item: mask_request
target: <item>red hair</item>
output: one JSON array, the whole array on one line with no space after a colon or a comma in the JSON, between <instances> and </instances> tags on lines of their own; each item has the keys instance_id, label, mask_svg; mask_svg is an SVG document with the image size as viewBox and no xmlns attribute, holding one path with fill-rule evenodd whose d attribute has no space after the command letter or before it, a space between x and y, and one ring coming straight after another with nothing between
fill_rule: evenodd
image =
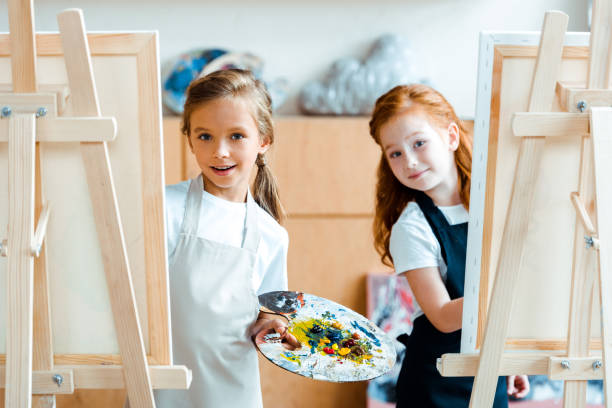
<instances>
[{"instance_id":1,"label":"red hair","mask_svg":"<svg viewBox=\"0 0 612 408\"><path fill-rule=\"evenodd\" d=\"M375 142L380 145L380 129L396 115L403 112L410 107L416 105L422 109L433 123L440 127L446 127L453 123L457 124L459 131L459 145L454 155L458 173L458 181L460 198L465 207L469 210L472 152L472 137L456 114L452 106L439 92L428 86L419 84L396 86L377 99L369 125L371 135ZM377 172L375 215L373 226L375 248L380 255L383 263L392 267L392 260L389 250L391 229L409 201L414 201L416 191L405 186L399 182L392 172L381 146L381 157Z\"/></svg>"}]
</instances>

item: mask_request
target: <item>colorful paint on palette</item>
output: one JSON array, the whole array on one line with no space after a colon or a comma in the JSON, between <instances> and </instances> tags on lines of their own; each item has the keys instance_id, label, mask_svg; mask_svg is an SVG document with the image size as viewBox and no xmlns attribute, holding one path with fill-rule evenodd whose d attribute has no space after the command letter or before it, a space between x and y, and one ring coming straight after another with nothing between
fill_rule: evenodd
<instances>
[{"instance_id":1,"label":"colorful paint on palette","mask_svg":"<svg viewBox=\"0 0 612 408\"><path fill-rule=\"evenodd\" d=\"M315 379L338 382L359 381L374 378L387 372L396 360L395 348L390 339L379 328L362 316L332 301L299 292L273 292L260 296L260 302L266 309L285 316L289 321L288 330L303 344L301 349L289 351L281 343L275 342L271 336L261 335L256 338L256 343L261 352L272 362L292 372ZM291 299L299 299L294 310L288 310L286 306L290 303Z\"/></svg>"}]
</instances>

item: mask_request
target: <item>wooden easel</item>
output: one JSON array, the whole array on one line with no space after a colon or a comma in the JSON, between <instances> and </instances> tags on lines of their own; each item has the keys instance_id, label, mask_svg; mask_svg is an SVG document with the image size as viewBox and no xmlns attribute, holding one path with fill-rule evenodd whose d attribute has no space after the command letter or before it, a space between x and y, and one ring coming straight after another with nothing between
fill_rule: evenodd
<instances>
[{"instance_id":1,"label":"wooden easel","mask_svg":"<svg viewBox=\"0 0 612 408\"><path fill-rule=\"evenodd\" d=\"M7 258L7 292L8 298L6 374L0 372L0 383L6 381L5 406L13 408L55 407L55 393L72 393L77 386L87 383L87 388L126 388L131 407L154 407L152 379L157 388L189 388L190 374L183 366L148 366L136 305L126 250L106 143L116 137L115 119L101 117L95 86L85 28L80 10L68 10L59 14L58 18L73 106L73 117L59 119L56 95L38 92L36 76L36 50L32 0L9 0L9 15L13 92L0 95L0 106L4 107L1 120L8 123L9 184L9 218L8 239L2 244L2 252ZM41 180L40 157L37 141L53 142L70 141L80 142L101 250L121 357L122 366L74 366L54 367L49 308L49 293L43 241L50 212L48 205L43 207L44 197Z\"/></svg>"},{"instance_id":2,"label":"wooden easel","mask_svg":"<svg viewBox=\"0 0 612 408\"><path fill-rule=\"evenodd\" d=\"M492 406L498 376L516 374L547 374L551 379L566 380L564 400L565 407L584 407L586 403L586 380L604 378L606 407L612 408L612 364L606 364L606 359L612 355L612 214L612 185L609 178L612 171L612 94L610 87L612 47L612 2L608 0L594 0L588 76L585 89L572 88L557 81L568 17L560 12L548 12L545 17L531 89L528 112L514 114L512 126L515 136L522 137L512 193L501 244L500 255L480 355L446 354L438 361L438 368L444 376L476 375L469 407L487 408ZM519 354L503 352L509 328L509 318L519 279L524 249L523 238L527 233L540 159L546 136L550 140L555 136L576 136L582 139L581 159L578 191L569 196L577 211L567 352L563 356L540 353ZM598 276L601 314L602 356L589 356L590 328L593 289ZM551 111L556 91L567 112L555 113ZM589 212L593 204L596 210Z\"/></svg>"}]
</instances>

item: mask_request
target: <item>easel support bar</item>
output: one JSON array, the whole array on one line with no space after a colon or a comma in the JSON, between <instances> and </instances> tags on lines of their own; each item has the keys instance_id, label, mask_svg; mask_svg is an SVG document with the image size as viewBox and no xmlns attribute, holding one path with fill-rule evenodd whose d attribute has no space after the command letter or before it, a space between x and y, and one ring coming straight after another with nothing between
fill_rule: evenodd
<instances>
[{"instance_id":1,"label":"easel support bar","mask_svg":"<svg viewBox=\"0 0 612 408\"><path fill-rule=\"evenodd\" d=\"M513 114L512 123L512 128L514 136L521 137L556 137L569 136L578 137L589 134L589 115L580 113L550 112L545 113L533 112L522 112Z\"/></svg>"},{"instance_id":2,"label":"easel support bar","mask_svg":"<svg viewBox=\"0 0 612 408\"><path fill-rule=\"evenodd\" d=\"M71 118L42 118L37 120L36 142L110 142L116 139L117 132L117 128L115 119L111 117L75 117ZM8 139L8 124L6 120L0 120L0 142L6 142ZM86 133L83 129L87 129Z\"/></svg>"},{"instance_id":3,"label":"easel support bar","mask_svg":"<svg viewBox=\"0 0 612 408\"><path fill-rule=\"evenodd\" d=\"M557 90L562 108L565 108L567 112L571 112L575 113L586 112L593 107L608 107L612 106L612 90L604 89L585 89L584 86L580 87L571 86L568 84L561 82L557 82Z\"/></svg>"},{"instance_id":4,"label":"easel support bar","mask_svg":"<svg viewBox=\"0 0 612 408\"><path fill-rule=\"evenodd\" d=\"M44 394L48 395L55 394L70 394L74 393L74 377L72 369L58 368L51 371L32 371L32 394ZM3 388L6 380L3 370L0 370L0 388Z\"/></svg>"},{"instance_id":5,"label":"easel support bar","mask_svg":"<svg viewBox=\"0 0 612 408\"><path fill-rule=\"evenodd\" d=\"M6 117L7 107L13 114L18 113L24 113L43 112L51 116L57 116L57 95L54 93L47 92L45 93L0 93L0 109L4 110L4 114Z\"/></svg>"},{"instance_id":6,"label":"easel support bar","mask_svg":"<svg viewBox=\"0 0 612 408\"><path fill-rule=\"evenodd\" d=\"M71 394L76 389L125 389L125 384L122 366L116 365L103 366L99 365L56 365L52 371L33 371L32 376L33 381L32 388L32 394ZM149 366L152 385L154 389L188 389L192 380L192 372L184 366ZM0 389L5 387L5 366L0 366ZM61 376L61 384L55 379L57 374Z\"/></svg>"},{"instance_id":7,"label":"easel support bar","mask_svg":"<svg viewBox=\"0 0 612 408\"><path fill-rule=\"evenodd\" d=\"M552 380L602 379L604 374L602 356L578 357L570 357L559 355L550 355L530 353L503 353L498 376L504 376L521 374L530 375L548 375ZM445 354L437 360L437 367L442 376L447 377L474 376L477 372L480 357L477 353L472 355L458 354Z\"/></svg>"}]
</instances>

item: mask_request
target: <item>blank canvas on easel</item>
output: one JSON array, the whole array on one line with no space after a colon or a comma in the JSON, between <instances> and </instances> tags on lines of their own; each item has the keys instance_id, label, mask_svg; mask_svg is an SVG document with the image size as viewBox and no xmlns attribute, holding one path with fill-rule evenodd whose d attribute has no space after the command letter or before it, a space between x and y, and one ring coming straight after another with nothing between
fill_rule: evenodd
<instances>
[{"instance_id":1,"label":"blank canvas on easel","mask_svg":"<svg viewBox=\"0 0 612 408\"><path fill-rule=\"evenodd\" d=\"M106 33L88 35L96 84L102 115L115 117L118 131L116 139L108 144L111 165L146 353L150 364L170 364L169 316L164 215L160 88L158 67L157 38L155 33ZM90 196L79 143L41 143L43 189L46 199L53 205L46 239L55 364L81 364L117 363L119 352ZM67 88L67 79L59 34L39 34L36 39L38 59L37 76L41 92ZM2 34L0 38L0 92L11 92L11 71L8 35ZM0 179L0 231L7 231L7 177ZM1 303L0 312L0 365L4 363L6 305ZM0 143L0 173L7 174L6 143ZM64 111L57 116L70 116L71 104L69 93L59 92L67 98ZM6 258L0 258L0 283L5 281ZM0 285L0 292L7 289Z\"/></svg>"},{"instance_id":2,"label":"blank canvas on easel","mask_svg":"<svg viewBox=\"0 0 612 408\"><path fill-rule=\"evenodd\" d=\"M467 260L462 353L480 348L488 305L499 255L501 240L513 183L520 138L513 135L511 126L513 113L527 111L532 76L535 65L539 35L527 33L483 33L481 37L477 109L475 121L475 137ZM570 199L570 193L577 190L580 159L580 137L555 137L555 142L546 144L540 165L540 172L534 200L534 211L530 218L522 273L517 292L519 296L515 298L506 348L533 350L537 349L556 350L565 349L566 345L576 214ZM576 82L585 81L588 64L588 35L568 33L558 80ZM599 336L598 314L593 312L592 337ZM557 94L552 111L562 111ZM599 310L596 301L592 310Z\"/></svg>"}]
</instances>

